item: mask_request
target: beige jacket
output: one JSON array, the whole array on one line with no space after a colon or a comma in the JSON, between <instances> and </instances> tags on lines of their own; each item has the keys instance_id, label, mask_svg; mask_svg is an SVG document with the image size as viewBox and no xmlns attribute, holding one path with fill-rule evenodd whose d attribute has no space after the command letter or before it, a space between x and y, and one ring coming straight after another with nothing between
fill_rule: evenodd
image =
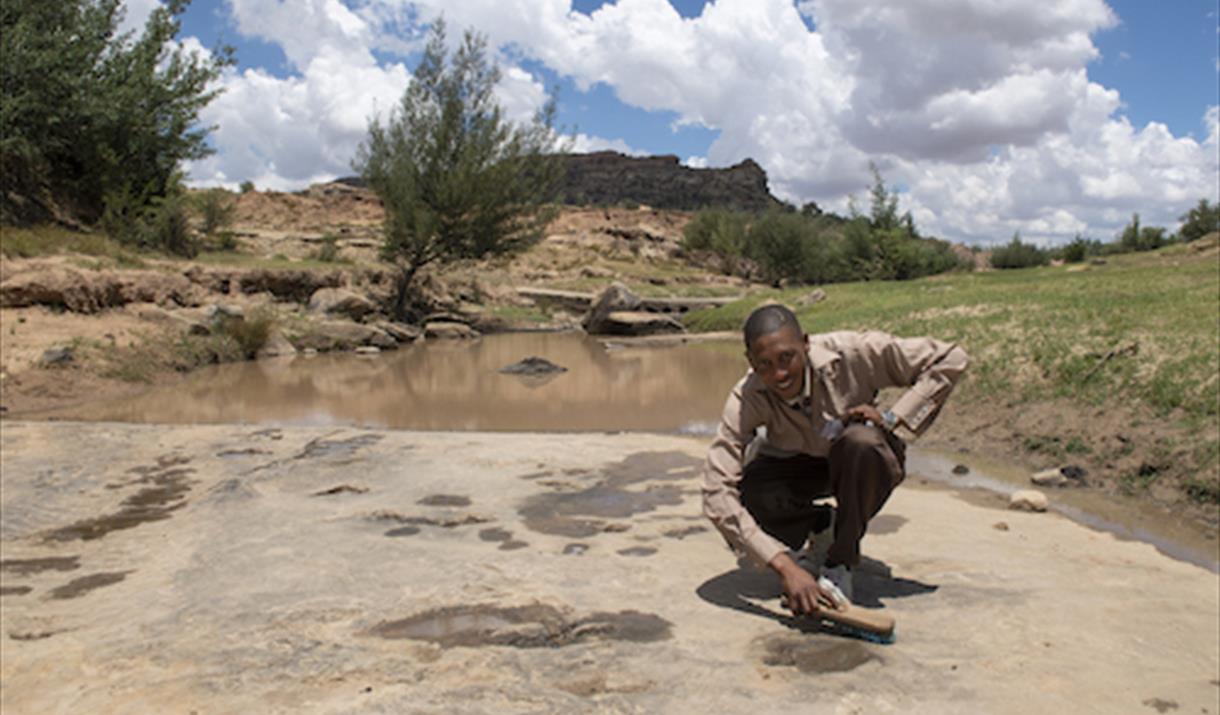
<instances>
[{"instance_id":1,"label":"beige jacket","mask_svg":"<svg viewBox=\"0 0 1220 715\"><path fill-rule=\"evenodd\" d=\"M822 436L822 429L830 419L842 419L849 407L875 403L879 389L890 387L910 388L890 407L902 425L916 435L922 434L930 425L967 366L969 356L957 345L927 338L898 338L882 332L844 332L808 335L807 351L812 379L811 410L796 409L777 398L751 369L733 388L727 400L716 435L707 455L702 492L704 512L729 542L764 564L787 548L762 530L741 503L739 488L745 450L759 427L766 427L765 450L778 453L804 453L816 456L828 456L831 443Z\"/></svg>"}]
</instances>

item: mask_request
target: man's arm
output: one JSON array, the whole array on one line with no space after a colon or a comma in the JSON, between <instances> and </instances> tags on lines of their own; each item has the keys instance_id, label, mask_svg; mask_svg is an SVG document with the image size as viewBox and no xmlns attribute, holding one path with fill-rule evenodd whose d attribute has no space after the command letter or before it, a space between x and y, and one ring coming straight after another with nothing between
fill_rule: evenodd
<instances>
[{"instance_id":1,"label":"man's arm","mask_svg":"<svg viewBox=\"0 0 1220 715\"><path fill-rule=\"evenodd\" d=\"M958 345L925 337L917 338L899 338L880 332L862 333L862 352L869 361L875 374L884 383L877 386L905 386L909 388L890 408L901 424L918 436L927 430L944 404L952 390L968 366L969 358L965 351Z\"/></svg>"},{"instance_id":2,"label":"man's arm","mask_svg":"<svg viewBox=\"0 0 1220 715\"><path fill-rule=\"evenodd\" d=\"M779 554L786 552L786 547L762 530L741 502L739 484L742 476L744 452L756 429L762 422L761 415L743 399L744 378L733 388L726 402L714 441L709 449L705 465L702 492L704 513L733 547L744 552L761 564L767 564Z\"/></svg>"}]
</instances>

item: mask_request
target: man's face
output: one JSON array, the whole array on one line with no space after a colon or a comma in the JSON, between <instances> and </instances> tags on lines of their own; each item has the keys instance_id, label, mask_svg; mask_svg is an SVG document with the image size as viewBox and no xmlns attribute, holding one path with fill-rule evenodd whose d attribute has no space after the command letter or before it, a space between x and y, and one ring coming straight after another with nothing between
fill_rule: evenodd
<instances>
[{"instance_id":1,"label":"man's face","mask_svg":"<svg viewBox=\"0 0 1220 715\"><path fill-rule=\"evenodd\" d=\"M751 366L760 377L768 389L783 400L792 400L801 394L805 372L806 356L804 336L793 326L785 326L777 331L758 337L745 353Z\"/></svg>"}]
</instances>

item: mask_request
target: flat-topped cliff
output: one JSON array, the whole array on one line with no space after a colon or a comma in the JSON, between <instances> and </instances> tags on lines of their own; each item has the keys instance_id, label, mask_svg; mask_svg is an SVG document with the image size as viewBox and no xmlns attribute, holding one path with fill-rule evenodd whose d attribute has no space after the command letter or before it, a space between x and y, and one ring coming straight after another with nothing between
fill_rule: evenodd
<instances>
[{"instance_id":1,"label":"flat-topped cliff","mask_svg":"<svg viewBox=\"0 0 1220 715\"><path fill-rule=\"evenodd\" d=\"M568 154L563 156L566 172L561 198L565 203L579 205L601 204L608 205L635 202L656 208L694 210L711 206L722 206L751 211L764 210L781 203L769 193L766 172L750 158L728 168L694 168L682 165L675 155L634 157L611 151L583 154Z\"/></svg>"}]
</instances>

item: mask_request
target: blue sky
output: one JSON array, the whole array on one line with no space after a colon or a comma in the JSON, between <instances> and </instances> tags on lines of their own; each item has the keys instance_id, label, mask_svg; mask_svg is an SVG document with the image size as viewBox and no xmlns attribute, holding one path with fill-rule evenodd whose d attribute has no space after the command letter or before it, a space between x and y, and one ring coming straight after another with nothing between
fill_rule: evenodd
<instances>
[{"instance_id":1,"label":"blue sky","mask_svg":"<svg viewBox=\"0 0 1220 715\"><path fill-rule=\"evenodd\" d=\"M233 185L246 179L285 190L346 173L368 115L392 105L405 87L424 23L442 8L453 29L469 26L489 36L507 76L501 96L507 108L525 117L552 85L559 87L559 125L576 132L579 149L609 148L640 154L675 154L692 165L722 166L753 157L768 171L773 192L799 204L809 199L836 210L867 185L867 164L878 165L922 226L957 240L982 244L1008 238L1014 229L1045 243L1058 243L1079 232L1106 238L1135 210L1165 225L1200 198L1217 199L1215 121L1219 64L1216 1L1082 0L1050 6L1037 0L799 0L672 0L572 0L195 0L183 17L182 35L207 48L224 41L237 49L238 68L225 79L226 92L204 117L221 128L212 136L218 155L188 168L195 183ZM128 1L135 16L153 0Z\"/></svg>"}]
</instances>

